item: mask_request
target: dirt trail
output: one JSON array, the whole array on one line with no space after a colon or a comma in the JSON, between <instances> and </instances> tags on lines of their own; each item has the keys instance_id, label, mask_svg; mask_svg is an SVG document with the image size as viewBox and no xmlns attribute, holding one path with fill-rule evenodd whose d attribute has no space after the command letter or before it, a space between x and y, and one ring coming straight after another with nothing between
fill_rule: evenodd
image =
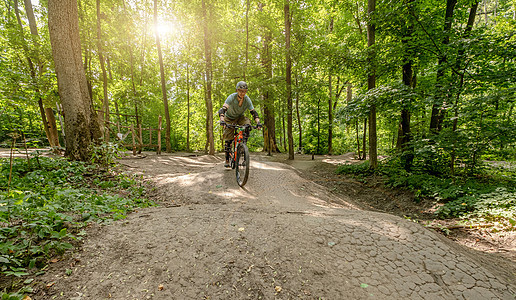
<instances>
[{"instance_id":1,"label":"dirt trail","mask_svg":"<svg viewBox=\"0 0 516 300\"><path fill-rule=\"evenodd\" d=\"M139 211L112 225L92 228L81 250L70 259L53 264L42 280L40 288L34 299L313 299L516 299L516 268L512 265L485 264L484 256L449 242L420 225L398 217L382 213L360 210L350 197L342 195L339 199L325 188L299 176L298 172L310 168L310 162L301 162L290 165L254 153L249 182L243 190L236 185L233 171L224 169L221 156L156 155L149 152L144 159L123 159L122 163L132 172L140 173L156 183L155 197L160 199L162 206ZM67 268L73 271L69 277L64 273Z\"/></svg>"}]
</instances>

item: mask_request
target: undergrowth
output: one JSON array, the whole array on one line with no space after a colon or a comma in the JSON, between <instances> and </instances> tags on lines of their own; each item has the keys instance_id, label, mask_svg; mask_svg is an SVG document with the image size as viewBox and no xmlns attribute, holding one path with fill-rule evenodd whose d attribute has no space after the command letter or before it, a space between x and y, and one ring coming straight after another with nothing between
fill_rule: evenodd
<instances>
[{"instance_id":1,"label":"undergrowth","mask_svg":"<svg viewBox=\"0 0 516 300\"><path fill-rule=\"evenodd\" d=\"M419 201L424 198L434 198L440 206L435 213L436 217L444 219L451 218L460 218L479 221L496 222L500 224L507 230L516 230L516 170L505 167L485 167L480 174L470 175L452 176L444 174L433 175L416 168L409 172L404 170L397 160L393 159L380 164L377 170L370 170L368 161L357 165L342 165L336 170L340 174L350 174L364 181L368 176L375 175L383 176L385 184L389 187L407 189L414 193L415 201Z\"/></svg>"},{"instance_id":2,"label":"undergrowth","mask_svg":"<svg viewBox=\"0 0 516 300\"><path fill-rule=\"evenodd\" d=\"M61 158L50 158L36 155L29 158L15 158L12 162L8 159L0 159L0 273L5 278L0 282L5 292L0 294L2 299L22 299L23 294L31 291L28 285L32 279L28 279L29 275L38 275L44 271L50 258L64 253L67 249L71 249L85 234L84 227L91 222L103 223L125 218L127 214L138 207L146 207L154 204L144 198L146 191L139 178L114 171L98 165L71 161Z\"/></svg>"}]
</instances>

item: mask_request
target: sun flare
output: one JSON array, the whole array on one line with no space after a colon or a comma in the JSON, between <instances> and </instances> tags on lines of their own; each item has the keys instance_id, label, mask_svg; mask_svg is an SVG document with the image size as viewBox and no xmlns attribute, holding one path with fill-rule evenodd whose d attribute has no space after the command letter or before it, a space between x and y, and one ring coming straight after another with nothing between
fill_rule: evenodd
<instances>
[{"instance_id":1,"label":"sun flare","mask_svg":"<svg viewBox=\"0 0 516 300\"><path fill-rule=\"evenodd\" d=\"M177 29L175 25L171 22L161 22L156 25L155 29L160 36L174 35L176 33Z\"/></svg>"}]
</instances>

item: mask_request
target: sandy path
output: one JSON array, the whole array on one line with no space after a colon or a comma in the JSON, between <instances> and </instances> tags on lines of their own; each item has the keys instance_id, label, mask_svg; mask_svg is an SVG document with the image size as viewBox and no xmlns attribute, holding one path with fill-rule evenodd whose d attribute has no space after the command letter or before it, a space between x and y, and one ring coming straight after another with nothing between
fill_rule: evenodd
<instances>
[{"instance_id":1,"label":"sandy path","mask_svg":"<svg viewBox=\"0 0 516 300\"><path fill-rule=\"evenodd\" d=\"M294 167L254 154L250 178L244 190L235 183L234 172L223 168L220 156L155 155L148 152L145 159L123 159L122 163L133 172L141 173L158 186L157 195L163 202L163 206L142 210L113 225L92 228L82 250L69 260L54 264L42 280L42 287L34 299L336 299L516 299L516 286L512 278L516 273L514 269L484 268L473 252L447 242L436 234L415 223L390 215L355 209L351 199L337 199L324 188L298 176ZM64 275L66 267L74 270L71 276ZM44 286L54 283L49 289Z\"/></svg>"}]
</instances>

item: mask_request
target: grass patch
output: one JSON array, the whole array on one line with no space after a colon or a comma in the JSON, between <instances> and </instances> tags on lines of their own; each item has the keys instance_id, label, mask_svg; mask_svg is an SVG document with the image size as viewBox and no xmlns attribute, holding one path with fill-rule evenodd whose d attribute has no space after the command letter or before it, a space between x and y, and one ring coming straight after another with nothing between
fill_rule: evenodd
<instances>
[{"instance_id":1,"label":"grass patch","mask_svg":"<svg viewBox=\"0 0 516 300\"><path fill-rule=\"evenodd\" d=\"M74 247L74 243L81 240L85 232L83 228L91 222L103 223L125 218L128 213L139 207L147 207L154 204L145 198L145 189L140 178L100 168L96 165L70 161L62 158L53 158L36 156L29 159L15 158L11 164L10 159L0 159L0 273L8 279L2 283L4 291L0 299L22 299L24 292L30 292L30 288L24 287L28 275L39 274L46 266L48 261L52 256L59 255Z\"/></svg>"}]
</instances>

